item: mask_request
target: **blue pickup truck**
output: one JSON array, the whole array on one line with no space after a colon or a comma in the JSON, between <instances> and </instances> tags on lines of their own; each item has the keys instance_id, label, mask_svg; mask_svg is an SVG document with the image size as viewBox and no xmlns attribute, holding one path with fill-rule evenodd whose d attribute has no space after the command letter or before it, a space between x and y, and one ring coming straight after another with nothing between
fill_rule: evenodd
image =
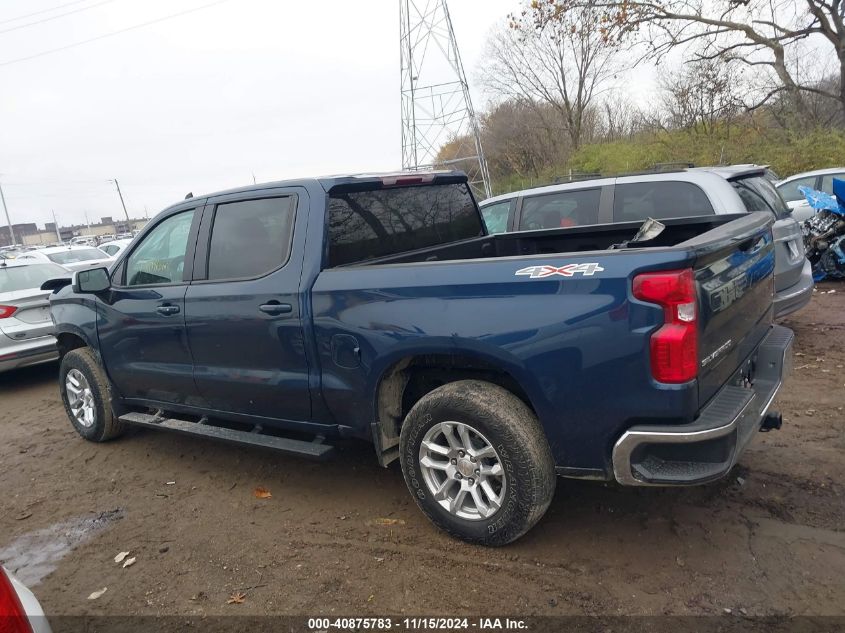
<instances>
[{"instance_id":1,"label":"blue pickup truck","mask_svg":"<svg viewBox=\"0 0 845 633\"><path fill-rule=\"evenodd\" d=\"M47 282L61 358L60 390L70 421L81 436L95 442L113 439L130 426L167 430L315 458L330 456L333 438L348 437L371 441L383 466L398 459L409 490L423 513L448 533L471 542L500 546L517 539L541 519L552 499L557 476L616 481L625 486L697 484L725 476L756 432L780 427L781 417L770 407L789 365L792 331L772 324L774 256L770 214L760 213L666 220L664 230L638 235L640 222L488 235L464 175L457 171L309 179L258 185L185 200L160 213L112 265Z\"/></svg>"}]
</instances>

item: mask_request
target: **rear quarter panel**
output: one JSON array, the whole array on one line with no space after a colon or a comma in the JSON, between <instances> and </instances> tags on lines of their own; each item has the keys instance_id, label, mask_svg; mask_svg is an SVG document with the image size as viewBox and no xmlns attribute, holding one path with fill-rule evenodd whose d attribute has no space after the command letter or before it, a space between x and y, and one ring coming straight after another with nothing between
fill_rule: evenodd
<instances>
[{"instance_id":1,"label":"rear quarter panel","mask_svg":"<svg viewBox=\"0 0 845 633\"><path fill-rule=\"evenodd\" d=\"M359 435L368 436L370 423L376 419L376 395L381 377L396 363L409 356L425 354L456 354L488 361L510 374L522 387L538 415L558 464L571 467L604 468L611 444L633 412L651 419L694 415L697 395L691 386L658 385L649 380L646 340L663 315L630 301L631 276L643 269L683 267L685 251L653 250L646 252L601 252L474 261L351 267L322 271L312 290L313 322L322 376L322 393L335 419ZM514 273L529 266L597 262L605 269L590 277L581 276L532 279ZM332 357L332 338L338 335L353 336L360 348L360 367L341 368Z\"/></svg>"}]
</instances>

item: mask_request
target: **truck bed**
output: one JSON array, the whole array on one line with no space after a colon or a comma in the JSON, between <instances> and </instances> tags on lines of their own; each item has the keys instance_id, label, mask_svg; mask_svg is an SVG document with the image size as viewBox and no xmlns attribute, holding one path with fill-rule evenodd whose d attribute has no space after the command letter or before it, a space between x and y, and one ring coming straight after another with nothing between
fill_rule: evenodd
<instances>
[{"instance_id":1,"label":"truck bed","mask_svg":"<svg viewBox=\"0 0 845 633\"><path fill-rule=\"evenodd\" d=\"M604 251L634 238L642 223L634 222L597 225L490 235L477 238L360 262L353 266L508 257L531 255L576 253L592 251ZM660 220L667 228L654 239L627 246L624 250L673 247L704 236L711 240L729 237L730 233L715 230L735 220L749 218L748 214L724 215Z\"/></svg>"}]
</instances>

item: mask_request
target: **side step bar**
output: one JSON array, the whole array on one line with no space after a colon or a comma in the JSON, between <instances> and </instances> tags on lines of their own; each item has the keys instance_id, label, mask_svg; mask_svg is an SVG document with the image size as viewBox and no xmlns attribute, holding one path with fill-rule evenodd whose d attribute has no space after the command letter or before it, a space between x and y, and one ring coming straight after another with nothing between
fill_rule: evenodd
<instances>
[{"instance_id":1,"label":"side step bar","mask_svg":"<svg viewBox=\"0 0 845 633\"><path fill-rule=\"evenodd\" d=\"M161 430L166 430L193 436L200 436L233 444L271 449L280 452L320 460L328 459L334 452L334 447L321 443L323 437L318 437L314 442L265 435L258 432L234 430L210 425L204 420L196 422L136 412L131 412L119 417L120 421L132 425Z\"/></svg>"}]
</instances>

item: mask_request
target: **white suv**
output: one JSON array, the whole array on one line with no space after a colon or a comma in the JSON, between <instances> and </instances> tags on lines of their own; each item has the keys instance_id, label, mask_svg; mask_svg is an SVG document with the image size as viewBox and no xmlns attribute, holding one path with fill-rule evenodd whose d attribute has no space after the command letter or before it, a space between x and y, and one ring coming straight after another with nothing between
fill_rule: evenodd
<instances>
[{"instance_id":1,"label":"white suv","mask_svg":"<svg viewBox=\"0 0 845 633\"><path fill-rule=\"evenodd\" d=\"M480 206L489 233L547 229L624 222L640 222L648 218L661 219L750 212L763 210L775 214L773 233L776 244L775 297L775 317L782 317L805 306L812 297L813 283L811 267L805 255L800 224L791 215L791 211L766 175L765 166L738 166L710 167L592 179L513 192L484 200Z\"/></svg>"}]
</instances>

